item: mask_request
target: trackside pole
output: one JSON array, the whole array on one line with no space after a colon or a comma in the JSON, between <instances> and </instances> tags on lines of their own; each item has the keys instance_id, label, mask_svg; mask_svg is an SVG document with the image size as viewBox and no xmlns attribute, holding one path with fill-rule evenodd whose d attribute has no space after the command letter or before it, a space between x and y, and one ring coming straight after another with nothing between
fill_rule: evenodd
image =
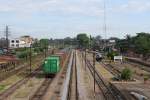
<instances>
[{"instance_id":1,"label":"trackside pole","mask_svg":"<svg viewBox=\"0 0 150 100\"><path fill-rule=\"evenodd\" d=\"M87 59L86 54L86 48L85 51L85 71L86 69L86 57Z\"/></svg>"},{"instance_id":2,"label":"trackside pole","mask_svg":"<svg viewBox=\"0 0 150 100\"><path fill-rule=\"evenodd\" d=\"M96 82L95 77L95 50L93 53L93 61L94 73L94 98L95 96L95 80Z\"/></svg>"}]
</instances>

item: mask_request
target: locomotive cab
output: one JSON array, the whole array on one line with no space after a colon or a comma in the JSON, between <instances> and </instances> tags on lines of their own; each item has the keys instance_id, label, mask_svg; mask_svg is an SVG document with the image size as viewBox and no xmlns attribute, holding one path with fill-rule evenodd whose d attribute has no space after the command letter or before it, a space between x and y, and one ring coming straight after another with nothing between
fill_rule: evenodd
<instances>
[{"instance_id":1,"label":"locomotive cab","mask_svg":"<svg viewBox=\"0 0 150 100\"><path fill-rule=\"evenodd\" d=\"M96 53L96 61L101 61L102 59L102 54L98 53Z\"/></svg>"}]
</instances>

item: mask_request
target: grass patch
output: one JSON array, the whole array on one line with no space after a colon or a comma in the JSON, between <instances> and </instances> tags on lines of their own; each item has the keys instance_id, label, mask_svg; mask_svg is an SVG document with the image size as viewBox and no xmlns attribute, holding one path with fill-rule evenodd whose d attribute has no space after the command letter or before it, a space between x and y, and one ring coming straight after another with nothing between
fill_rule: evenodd
<instances>
[{"instance_id":1,"label":"grass patch","mask_svg":"<svg viewBox=\"0 0 150 100\"><path fill-rule=\"evenodd\" d=\"M27 91L19 91L15 96L15 98L26 98L29 94L31 92Z\"/></svg>"},{"instance_id":2,"label":"grass patch","mask_svg":"<svg viewBox=\"0 0 150 100\"><path fill-rule=\"evenodd\" d=\"M6 86L4 85L0 85L0 91L4 90Z\"/></svg>"}]
</instances>

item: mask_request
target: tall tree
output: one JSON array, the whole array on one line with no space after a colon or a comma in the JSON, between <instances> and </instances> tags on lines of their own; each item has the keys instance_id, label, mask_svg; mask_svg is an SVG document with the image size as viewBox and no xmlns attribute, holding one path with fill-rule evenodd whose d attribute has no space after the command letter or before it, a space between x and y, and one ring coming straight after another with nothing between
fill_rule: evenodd
<instances>
[{"instance_id":1,"label":"tall tree","mask_svg":"<svg viewBox=\"0 0 150 100\"><path fill-rule=\"evenodd\" d=\"M40 46L43 48L48 48L49 43L49 39L41 39L40 42Z\"/></svg>"},{"instance_id":2,"label":"tall tree","mask_svg":"<svg viewBox=\"0 0 150 100\"><path fill-rule=\"evenodd\" d=\"M150 55L150 34L148 33L140 32L142 33L137 33L137 35L133 37L132 37L129 35L126 36L126 39L123 39L118 41L116 46L119 48L121 49L119 50L123 53L126 53L127 51L131 51L138 54L142 54L145 59L147 59Z\"/></svg>"},{"instance_id":3,"label":"tall tree","mask_svg":"<svg viewBox=\"0 0 150 100\"><path fill-rule=\"evenodd\" d=\"M135 51L140 54L144 54L143 55L146 59L150 54L150 34L146 33L142 33L144 32L141 33L137 33L137 36L135 37L134 38Z\"/></svg>"},{"instance_id":4,"label":"tall tree","mask_svg":"<svg viewBox=\"0 0 150 100\"><path fill-rule=\"evenodd\" d=\"M78 44L80 48L87 48L89 45L89 40L90 42L89 38L86 33L80 33L82 34L78 34L77 37Z\"/></svg>"}]
</instances>

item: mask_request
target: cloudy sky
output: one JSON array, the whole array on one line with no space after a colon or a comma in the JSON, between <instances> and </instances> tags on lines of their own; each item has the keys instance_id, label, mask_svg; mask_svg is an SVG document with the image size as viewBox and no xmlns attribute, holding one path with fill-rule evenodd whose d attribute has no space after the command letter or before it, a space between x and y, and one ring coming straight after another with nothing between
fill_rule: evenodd
<instances>
[{"instance_id":1,"label":"cloudy sky","mask_svg":"<svg viewBox=\"0 0 150 100\"><path fill-rule=\"evenodd\" d=\"M49 38L63 38L67 36L74 37L76 34L81 33L87 33L93 35L98 35L105 36L103 33L103 11L104 13L103 7L104 3L103 5L104 0L0 0L0 36L2 37L4 33L3 33L5 25L9 25L9 26L11 33L11 37L16 37L27 34L33 36L33 37L42 38L46 37ZM107 33L106 37L115 36L119 37L123 37L127 34L130 34L135 35L136 32L150 32L150 0L105 0L106 1L107 25Z\"/></svg>"}]
</instances>

